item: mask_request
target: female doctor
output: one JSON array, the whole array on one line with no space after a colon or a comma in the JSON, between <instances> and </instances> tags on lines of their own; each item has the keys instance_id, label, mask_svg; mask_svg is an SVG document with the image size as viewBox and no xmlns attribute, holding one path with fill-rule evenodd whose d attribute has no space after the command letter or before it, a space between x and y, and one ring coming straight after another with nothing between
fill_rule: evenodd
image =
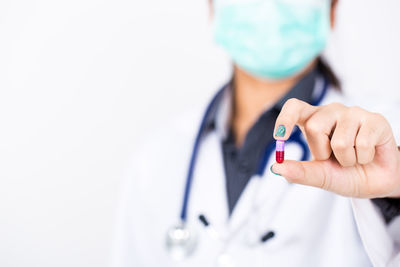
<instances>
[{"instance_id":1,"label":"female doctor","mask_svg":"<svg viewBox=\"0 0 400 267\"><path fill-rule=\"evenodd\" d=\"M400 266L398 213L400 192L400 154L390 125L383 116L354 106L345 106L336 77L320 57L334 23L336 0L213 0L211 4L213 17L215 39L231 57L234 65L232 78L212 99L206 107L186 113L174 121L165 123L145 142L132 162L132 169L125 182L120 206L113 266L296 266L313 267ZM285 161L281 164L275 163L275 140L285 140Z\"/></svg>"}]
</instances>

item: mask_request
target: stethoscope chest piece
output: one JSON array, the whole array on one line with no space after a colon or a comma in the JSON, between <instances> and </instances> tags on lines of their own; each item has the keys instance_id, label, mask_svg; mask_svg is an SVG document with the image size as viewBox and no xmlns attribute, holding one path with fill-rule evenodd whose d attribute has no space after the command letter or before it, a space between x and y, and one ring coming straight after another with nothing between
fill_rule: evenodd
<instances>
[{"instance_id":1,"label":"stethoscope chest piece","mask_svg":"<svg viewBox=\"0 0 400 267\"><path fill-rule=\"evenodd\" d=\"M174 260L179 261L184 259L190 256L194 251L197 245L197 237L194 231L192 231L183 223L174 226L168 229L166 239L166 248L168 252Z\"/></svg>"}]
</instances>

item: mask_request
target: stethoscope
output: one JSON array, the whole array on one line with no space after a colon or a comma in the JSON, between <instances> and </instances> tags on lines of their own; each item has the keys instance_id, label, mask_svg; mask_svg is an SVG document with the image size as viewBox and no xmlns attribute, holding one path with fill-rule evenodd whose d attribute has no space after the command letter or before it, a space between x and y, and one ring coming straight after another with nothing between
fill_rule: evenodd
<instances>
[{"instance_id":1,"label":"stethoscope","mask_svg":"<svg viewBox=\"0 0 400 267\"><path fill-rule=\"evenodd\" d=\"M195 166L201 141L205 134L206 123L216 103L222 96L226 87L225 86L219 90L208 105L205 112L195 139L185 183L184 191L179 223L168 229L166 237L166 248L173 259L178 260L184 259L191 255L195 250L197 245L197 237L195 232L187 226L187 214L189 198L192 185ZM300 130L296 127L292 134L286 143L297 143L302 149L302 161L309 159L310 152ZM275 147L275 142L271 142L266 147L258 168L256 174L260 177L262 177L270 157L274 151ZM329 86L328 78L322 77L322 86L316 86L316 89L321 88L316 92L317 94L311 104L314 105L319 105L325 96ZM221 238L219 235L211 226L205 215L201 214L198 218L201 223L206 227L212 237L217 240ZM258 238L259 242L265 242L274 237L275 233L273 231L269 231Z\"/></svg>"}]
</instances>

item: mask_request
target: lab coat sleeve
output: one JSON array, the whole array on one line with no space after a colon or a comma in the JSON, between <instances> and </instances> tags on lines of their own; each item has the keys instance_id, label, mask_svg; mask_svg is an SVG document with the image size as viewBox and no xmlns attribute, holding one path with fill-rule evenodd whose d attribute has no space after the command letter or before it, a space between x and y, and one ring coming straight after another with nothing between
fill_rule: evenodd
<instances>
[{"instance_id":1,"label":"lab coat sleeve","mask_svg":"<svg viewBox=\"0 0 400 267\"><path fill-rule=\"evenodd\" d=\"M133 199L137 196L138 190L135 186L134 181L138 174L135 173L132 168L127 170L122 181L120 190L115 224L114 229L114 236L111 259L111 267L144 266L139 262L140 260L139 255L134 255L139 250L134 246L138 245L134 242L135 238L135 231L139 228L135 226L134 210L139 210L134 206L138 203Z\"/></svg>"},{"instance_id":2,"label":"lab coat sleeve","mask_svg":"<svg viewBox=\"0 0 400 267\"><path fill-rule=\"evenodd\" d=\"M362 241L366 251L374 267L391 267L400 266L400 219L397 218L387 225L377 207L368 199L360 199L352 198L352 205L356 222L360 235Z\"/></svg>"}]
</instances>

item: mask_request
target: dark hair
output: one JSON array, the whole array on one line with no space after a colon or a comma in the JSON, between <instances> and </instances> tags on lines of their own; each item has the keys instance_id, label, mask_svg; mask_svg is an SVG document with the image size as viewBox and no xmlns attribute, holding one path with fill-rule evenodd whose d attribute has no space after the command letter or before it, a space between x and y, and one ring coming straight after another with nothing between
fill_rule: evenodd
<instances>
[{"instance_id":1,"label":"dark hair","mask_svg":"<svg viewBox=\"0 0 400 267\"><path fill-rule=\"evenodd\" d=\"M331 85L338 90L341 91L341 83L340 81L329 65L320 57L318 59L317 66L318 68L322 73L328 80Z\"/></svg>"}]
</instances>

